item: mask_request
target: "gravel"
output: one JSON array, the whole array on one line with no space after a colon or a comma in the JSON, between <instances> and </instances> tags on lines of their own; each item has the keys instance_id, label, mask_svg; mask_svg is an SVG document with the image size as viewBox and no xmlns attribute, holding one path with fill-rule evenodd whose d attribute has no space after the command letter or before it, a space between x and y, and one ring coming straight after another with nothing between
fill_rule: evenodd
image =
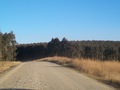
<instances>
[{"instance_id":1,"label":"gravel","mask_svg":"<svg viewBox=\"0 0 120 90\"><path fill-rule=\"evenodd\" d=\"M11 90L9 89L16 90L116 90L112 87L99 82L98 81L85 76L76 71L69 68L66 68L56 64L48 62L24 62L15 68L4 75L2 76L0 76L0 90Z\"/></svg>"}]
</instances>

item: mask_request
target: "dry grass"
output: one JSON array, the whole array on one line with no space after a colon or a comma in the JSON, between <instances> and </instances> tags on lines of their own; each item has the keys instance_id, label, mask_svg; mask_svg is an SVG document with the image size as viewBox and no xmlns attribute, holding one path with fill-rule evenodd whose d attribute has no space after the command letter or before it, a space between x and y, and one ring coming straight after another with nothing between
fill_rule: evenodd
<instances>
[{"instance_id":1,"label":"dry grass","mask_svg":"<svg viewBox=\"0 0 120 90\"><path fill-rule=\"evenodd\" d=\"M100 61L96 60L84 59L79 59L75 58L77 59L72 59L64 57L60 57L54 56L56 57L50 57L42 59L40 60L45 60L57 63L59 64L71 66L82 72L87 74L88 75L96 78L100 80L109 82L109 83L120 86L120 62L114 61Z\"/></svg>"},{"instance_id":2,"label":"dry grass","mask_svg":"<svg viewBox=\"0 0 120 90\"><path fill-rule=\"evenodd\" d=\"M83 72L96 77L102 80L112 82L110 83L119 84L120 86L120 62L114 61L102 61L88 60L83 60L75 59L72 63L74 67Z\"/></svg>"},{"instance_id":3,"label":"dry grass","mask_svg":"<svg viewBox=\"0 0 120 90\"><path fill-rule=\"evenodd\" d=\"M67 64L69 64L72 60L72 59L65 57L59 57L55 56L53 57L49 57L41 59L40 60L53 62L64 65Z\"/></svg>"},{"instance_id":4,"label":"dry grass","mask_svg":"<svg viewBox=\"0 0 120 90\"><path fill-rule=\"evenodd\" d=\"M21 63L22 62L14 61L0 61L0 73L4 72L4 71L8 70L12 67L17 65Z\"/></svg>"}]
</instances>

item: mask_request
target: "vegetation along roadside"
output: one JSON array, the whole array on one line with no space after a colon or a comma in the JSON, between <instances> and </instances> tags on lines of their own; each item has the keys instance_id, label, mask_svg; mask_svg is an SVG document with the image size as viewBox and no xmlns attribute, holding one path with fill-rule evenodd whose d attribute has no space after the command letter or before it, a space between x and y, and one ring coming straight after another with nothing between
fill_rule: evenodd
<instances>
[{"instance_id":1,"label":"vegetation along roadside","mask_svg":"<svg viewBox=\"0 0 120 90\"><path fill-rule=\"evenodd\" d=\"M103 81L103 82L111 85L115 87L120 88L120 62L116 61L104 61L94 60L88 59L78 58L74 58L60 57L54 56L56 57L49 57L41 59L39 60L42 61L48 61L52 62L65 66L74 68L87 75L98 80Z\"/></svg>"}]
</instances>

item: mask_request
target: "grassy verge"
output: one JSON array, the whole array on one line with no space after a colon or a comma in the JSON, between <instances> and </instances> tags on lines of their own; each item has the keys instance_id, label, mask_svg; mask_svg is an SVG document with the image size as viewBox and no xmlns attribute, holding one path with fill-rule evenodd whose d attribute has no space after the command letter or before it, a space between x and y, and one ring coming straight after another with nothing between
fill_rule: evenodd
<instances>
[{"instance_id":1,"label":"grassy verge","mask_svg":"<svg viewBox=\"0 0 120 90\"><path fill-rule=\"evenodd\" d=\"M17 61L0 61L0 74L7 70L8 70L12 67L16 66L17 65L21 63Z\"/></svg>"},{"instance_id":2,"label":"grassy verge","mask_svg":"<svg viewBox=\"0 0 120 90\"><path fill-rule=\"evenodd\" d=\"M99 80L104 81L104 82L114 86L117 87L119 87L120 89L120 62L114 61L100 61L96 60L84 59L77 59L79 58L74 59L63 57L58 57L54 56L56 57L51 57L40 59L43 60L44 60L57 63L65 66L72 67L80 71L81 72L86 74Z\"/></svg>"}]
</instances>

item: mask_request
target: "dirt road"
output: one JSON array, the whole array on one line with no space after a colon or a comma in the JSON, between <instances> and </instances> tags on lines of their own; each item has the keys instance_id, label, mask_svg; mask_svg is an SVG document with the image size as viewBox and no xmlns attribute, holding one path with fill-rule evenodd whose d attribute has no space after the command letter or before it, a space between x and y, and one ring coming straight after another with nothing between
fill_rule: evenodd
<instances>
[{"instance_id":1,"label":"dirt road","mask_svg":"<svg viewBox=\"0 0 120 90\"><path fill-rule=\"evenodd\" d=\"M115 90L115 89L111 87L101 83L97 82L97 81L83 75L82 75L76 71L68 68L66 68L56 64L48 62L25 62L18 66L14 69L5 74L6 75L0 76L0 90L10 90L8 89L17 90L15 89L22 90L35 90L33 89L42 90Z\"/></svg>"}]
</instances>

